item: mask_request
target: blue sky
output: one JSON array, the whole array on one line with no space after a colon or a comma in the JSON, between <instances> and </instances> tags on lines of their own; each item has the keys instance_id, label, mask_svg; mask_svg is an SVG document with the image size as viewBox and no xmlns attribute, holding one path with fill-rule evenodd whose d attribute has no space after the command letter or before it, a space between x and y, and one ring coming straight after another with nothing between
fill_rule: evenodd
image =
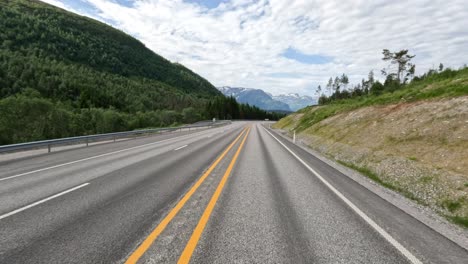
<instances>
[{"instance_id":1,"label":"blue sky","mask_svg":"<svg viewBox=\"0 0 468 264\"><path fill-rule=\"evenodd\" d=\"M332 62L332 58L324 55L316 54L306 54L299 51L293 48L289 47L290 48L286 49L282 55L286 58L302 63L307 64L324 64Z\"/></svg>"},{"instance_id":2,"label":"blue sky","mask_svg":"<svg viewBox=\"0 0 468 264\"><path fill-rule=\"evenodd\" d=\"M359 83L372 69L379 77L380 69L387 66L381 59L382 49L399 50L408 48L415 58L417 73L422 73L442 62L447 66L457 68L467 63L468 31L468 6L465 0L411 0L366 0L155 0L42 0L73 12L105 22L138 38L150 49L172 61L182 63L204 77L217 86L235 86L259 88L274 94L295 93L313 95L318 84L324 86L330 77L346 73L350 78L351 83Z\"/></svg>"},{"instance_id":3,"label":"blue sky","mask_svg":"<svg viewBox=\"0 0 468 264\"><path fill-rule=\"evenodd\" d=\"M214 8L218 7L220 3L228 1L226 0L186 0L186 2L189 2L198 4L206 7L211 9Z\"/></svg>"}]
</instances>

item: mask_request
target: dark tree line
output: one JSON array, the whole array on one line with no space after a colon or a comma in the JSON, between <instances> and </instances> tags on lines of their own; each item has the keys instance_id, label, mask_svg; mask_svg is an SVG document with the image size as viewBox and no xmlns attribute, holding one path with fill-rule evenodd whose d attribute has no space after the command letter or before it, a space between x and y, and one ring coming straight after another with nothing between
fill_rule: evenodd
<instances>
[{"instance_id":1,"label":"dark tree line","mask_svg":"<svg viewBox=\"0 0 468 264\"><path fill-rule=\"evenodd\" d=\"M219 119L236 119L259 120L268 119L273 120L277 120L285 116L285 114L273 112L266 111L259 108L255 106L247 104L241 104L236 101L234 97L219 96L212 100L207 103L206 110L208 116Z\"/></svg>"},{"instance_id":2,"label":"dark tree line","mask_svg":"<svg viewBox=\"0 0 468 264\"><path fill-rule=\"evenodd\" d=\"M446 79L455 76L457 72L449 68L445 68L441 62L437 69L432 69L420 76L415 76L415 66L410 60L416 56L408 54L408 50L403 50L396 52L391 52L385 48L382 53L384 61L389 62L388 68L383 68L381 72L385 79L383 83L375 79L373 71L370 71L367 79L362 79L361 82L349 88L349 78L344 74L336 78L331 77L326 86L326 90L330 96L326 96L321 86L317 86L316 93L319 97L319 105L326 104L340 100L368 96L377 96L386 93L390 93L404 88L410 83L423 81L429 78L436 80Z\"/></svg>"},{"instance_id":3,"label":"dark tree line","mask_svg":"<svg viewBox=\"0 0 468 264\"><path fill-rule=\"evenodd\" d=\"M328 96L322 93L320 85L315 92L320 95L319 104L326 104L338 100L373 95L379 95L385 92L392 92L404 88L406 84L412 80L418 80L418 77L414 77L415 69L415 65L409 61L416 56L408 54L408 50L403 50L396 52L391 52L385 48L382 53L384 61L389 62L389 66L381 71L382 75L386 77L384 83L382 83L374 78L374 71L370 71L367 80L363 78L361 82L349 88L349 78L344 73L341 77L330 78L327 84L326 89L330 95Z\"/></svg>"},{"instance_id":4,"label":"dark tree line","mask_svg":"<svg viewBox=\"0 0 468 264\"><path fill-rule=\"evenodd\" d=\"M180 111L170 110L140 111L129 113L118 111L114 108L74 108L70 103L51 100L43 97L35 89L26 89L22 93L0 100L0 145L38 140L84 135L124 131L142 128L172 126L184 123L193 123L197 121L215 118L220 119L249 119L262 120L266 118L273 120L281 119L285 114L267 112L254 106L237 103L234 98L221 96L207 102L204 109L200 110L193 107L186 107Z\"/></svg>"}]
</instances>

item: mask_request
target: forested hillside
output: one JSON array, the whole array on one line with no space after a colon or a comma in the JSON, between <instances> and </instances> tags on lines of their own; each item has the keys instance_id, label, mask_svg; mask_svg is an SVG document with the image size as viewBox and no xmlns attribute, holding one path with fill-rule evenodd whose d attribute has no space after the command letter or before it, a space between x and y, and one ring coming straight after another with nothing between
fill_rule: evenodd
<instances>
[{"instance_id":1,"label":"forested hillside","mask_svg":"<svg viewBox=\"0 0 468 264\"><path fill-rule=\"evenodd\" d=\"M49 58L43 61L46 65L55 66L60 62L82 66L101 73L114 74L126 77L140 77L159 81L198 96L208 96L220 94L210 83L181 65L172 63L148 49L139 41L122 32L97 21L61 10L41 2L17 0L6 0L2 5L0 24L1 30L0 36L3 41L2 50L9 51L3 56L13 55L17 57L18 55L33 62L42 58ZM27 76L41 77L30 71ZM19 71L12 71L12 77L17 77ZM81 69L86 75L91 74ZM12 82L11 78L6 80ZM10 92L18 92L14 90Z\"/></svg>"},{"instance_id":2,"label":"forested hillside","mask_svg":"<svg viewBox=\"0 0 468 264\"><path fill-rule=\"evenodd\" d=\"M139 128L165 126L181 123L188 123L203 119L212 118L212 108L208 114L207 103L222 94L206 80L179 64L173 63L154 53L133 37L100 22L68 12L38 1L20 0L1 0L0 5L0 144L6 144L34 140L119 131ZM219 108L216 117L220 116L226 111ZM259 111L259 117L267 116L266 112ZM231 118L231 114L222 117ZM258 109L246 108L254 111Z\"/></svg>"}]
</instances>

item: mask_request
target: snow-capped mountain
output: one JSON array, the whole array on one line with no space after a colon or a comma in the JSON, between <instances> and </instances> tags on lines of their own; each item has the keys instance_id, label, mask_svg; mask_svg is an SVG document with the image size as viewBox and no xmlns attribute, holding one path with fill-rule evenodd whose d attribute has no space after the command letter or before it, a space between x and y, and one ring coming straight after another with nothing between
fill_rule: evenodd
<instances>
[{"instance_id":1,"label":"snow-capped mountain","mask_svg":"<svg viewBox=\"0 0 468 264\"><path fill-rule=\"evenodd\" d=\"M302 95L302 96L296 93L289 93L291 94L274 96L272 98L278 101L280 101L289 105L289 106L292 111L296 111L310 105L314 105L317 104L317 99L310 96Z\"/></svg>"},{"instance_id":2,"label":"snow-capped mountain","mask_svg":"<svg viewBox=\"0 0 468 264\"><path fill-rule=\"evenodd\" d=\"M260 89L247 88L239 87L235 87L223 86L218 88L224 95L229 96L233 96L238 102L243 103L247 103L251 105L254 105L262 109L267 110L272 110L291 111L289 105L283 102L273 99L271 94L269 94Z\"/></svg>"},{"instance_id":3,"label":"snow-capped mountain","mask_svg":"<svg viewBox=\"0 0 468 264\"><path fill-rule=\"evenodd\" d=\"M314 105L317 104L317 99L313 97L304 95L300 95L296 93L292 93L279 95L275 96L260 89L237 87L224 86L222 87L217 87L224 95L229 96L233 96L238 102L243 103L248 103L256 106L262 109L267 110L275 110L292 111L296 111L310 105Z\"/></svg>"}]
</instances>

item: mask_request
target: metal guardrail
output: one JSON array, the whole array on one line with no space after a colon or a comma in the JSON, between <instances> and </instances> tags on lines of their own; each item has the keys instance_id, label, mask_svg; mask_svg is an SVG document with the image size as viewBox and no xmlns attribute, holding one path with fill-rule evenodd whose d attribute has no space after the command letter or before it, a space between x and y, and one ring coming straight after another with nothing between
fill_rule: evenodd
<instances>
[{"instance_id":1,"label":"metal guardrail","mask_svg":"<svg viewBox=\"0 0 468 264\"><path fill-rule=\"evenodd\" d=\"M23 143L0 146L0 153L11 152L23 150L43 148L47 147L50 154L52 146L61 145L83 144L86 143L86 147L90 143L106 140L111 140L116 141L116 139L134 137L158 133L171 132L184 129L188 129L206 127L217 127L229 124L232 122L230 121L221 120L214 122L210 121L200 122L190 125L178 127L171 127L152 129L129 131L83 136L65 138L48 140L38 141Z\"/></svg>"}]
</instances>

